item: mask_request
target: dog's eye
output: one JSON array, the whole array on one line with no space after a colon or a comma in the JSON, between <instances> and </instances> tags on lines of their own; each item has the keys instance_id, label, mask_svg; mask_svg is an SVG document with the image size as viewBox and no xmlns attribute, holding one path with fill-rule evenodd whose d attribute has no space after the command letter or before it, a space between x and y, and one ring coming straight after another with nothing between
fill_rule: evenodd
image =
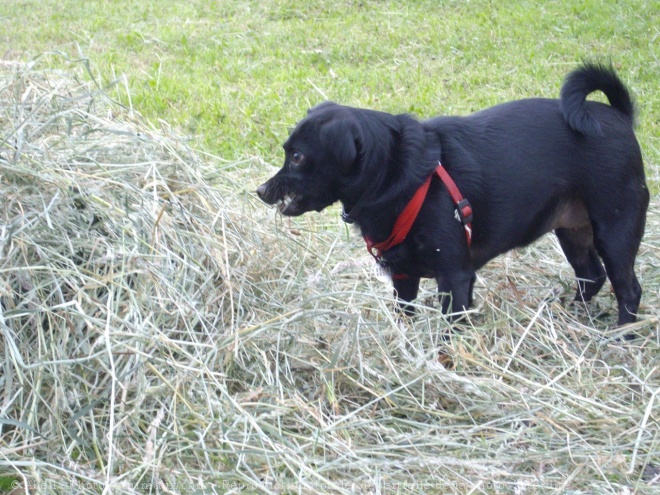
<instances>
[{"instance_id":1,"label":"dog's eye","mask_svg":"<svg viewBox=\"0 0 660 495\"><path fill-rule=\"evenodd\" d=\"M295 152L292 156L290 162L293 166L299 166L302 162L304 158L303 154L299 152Z\"/></svg>"}]
</instances>

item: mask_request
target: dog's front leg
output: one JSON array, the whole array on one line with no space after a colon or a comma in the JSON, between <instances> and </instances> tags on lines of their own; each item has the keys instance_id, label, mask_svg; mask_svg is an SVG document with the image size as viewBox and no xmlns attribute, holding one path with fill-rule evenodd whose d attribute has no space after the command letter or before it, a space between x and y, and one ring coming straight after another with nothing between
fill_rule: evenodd
<instances>
[{"instance_id":1,"label":"dog's front leg","mask_svg":"<svg viewBox=\"0 0 660 495\"><path fill-rule=\"evenodd\" d=\"M407 303L411 302L417 297L420 281L420 277L403 277L397 278L396 275L393 281L394 291L394 295L397 299L397 303L399 307L406 315L411 316L414 314L415 310L413 306Z\"/></svg>"},{"instance_id":2,"label":"dog's front leg","mask_svg":"<svg viewBox=\"0 0 660 495\"><path fill-rule=\"evenodd\" d=\"M473 285L477 275L472 271L459 272L446 276L437 277L439 297L443 314L449 314L452 320L456 318L458 314L467 310L472 303L472 295Z\"/></svg>"}]
</instances>

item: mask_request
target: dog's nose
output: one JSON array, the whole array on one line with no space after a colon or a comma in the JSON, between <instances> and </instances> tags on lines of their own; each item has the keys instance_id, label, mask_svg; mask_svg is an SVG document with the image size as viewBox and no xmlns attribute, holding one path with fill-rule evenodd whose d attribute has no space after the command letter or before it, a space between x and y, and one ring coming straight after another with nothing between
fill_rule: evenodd
<instances>
[{"instance_id":1,"label":"dog's nose","mask_svg":"<svg viewBox=\"0 0 660 495\"><path fill-rule=\"evenodd\" d=\"M256 191L259 197L263 200L264 196L266 192L267 188L266 184L264 183L258 187Z\"/></svg>"}]
</instances>

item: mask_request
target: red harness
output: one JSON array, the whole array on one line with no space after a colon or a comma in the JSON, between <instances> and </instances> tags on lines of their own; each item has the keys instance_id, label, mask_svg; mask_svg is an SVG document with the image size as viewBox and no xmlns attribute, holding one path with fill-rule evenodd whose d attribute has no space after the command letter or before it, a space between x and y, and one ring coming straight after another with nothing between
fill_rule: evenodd
<instances>
[{"instance_id":1,"label":"red harness","mask_svg":"<svg viewBox=\"0 0 660 495\"><path fill-rule=\"evenodd\" d=\"M471 224L473 213L470 203L463 197L455 183L439 162L435 170L419 188L396 220L390 235L384 242L374 243L370 238L364 237L367 248L377 261L381 261L383 252L403 242L415 221L427 194L432 179L435 174L441 179L456 205L456 218L464 225L468 247L472 238L472 228ZM395 274L393 278L408 278L403 274Z\"/></svg>"}]
</instances>

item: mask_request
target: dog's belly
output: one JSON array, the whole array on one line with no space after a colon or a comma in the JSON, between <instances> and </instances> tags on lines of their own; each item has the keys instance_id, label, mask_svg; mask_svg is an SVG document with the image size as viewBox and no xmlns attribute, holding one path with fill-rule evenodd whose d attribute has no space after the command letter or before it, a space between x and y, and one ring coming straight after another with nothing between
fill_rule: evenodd
<instances>
[{"instance_id":1,"label":"dog's belly","mask_svg":"<svg viewBox=\"0 0 660 495\"><path fill-rule=\"evenodd\" d=\"M591 223L589 217L586 207L582 201L578 199L569 199L560 203L551 222L548 231L559 228L578 229L590 227Z\"/></svg>"},{"instance_id":2,"label":"dog's belly","mask_svg":"<svg viewBox=\"0 0 660 495\"><path fill-rule=\"evenodd\" d=\"M592 242L593 230L584 201L573 198L571 199L563 199L558 202L556 207L552 208L550 213L545 215L540 222L525 225L528 235L522 235L517 241L503 242L501 238L509 236L500 236L494 243L492 239L479 239L483 242L475 242L470 248L470 254L474 268L478 269L497 256L518 247L526 245L551 231L562 228L574 231L574 235L580 235L583 244L589 246ZM525 240L520 242L520 238ZM519 228L520 224L515 226Z\"/></svg>"}]
</instances>

